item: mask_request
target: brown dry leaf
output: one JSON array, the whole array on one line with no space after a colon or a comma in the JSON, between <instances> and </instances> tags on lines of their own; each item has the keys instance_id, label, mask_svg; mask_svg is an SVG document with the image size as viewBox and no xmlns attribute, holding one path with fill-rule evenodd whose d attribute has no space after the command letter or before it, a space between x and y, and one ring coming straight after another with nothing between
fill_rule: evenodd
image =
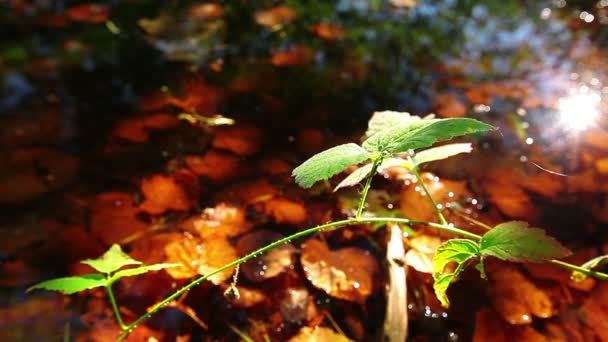
<instances>
[{"instance_id":1,"label":"brown dry leaf","mask_svg":"<svg viewBox=\"0 0 608 342\"><path fill-rule=\"evenodd\" d=\"M195 4L191 6L188 10L188 14L191 18L199 20L209 20L218 18L222 16L224 12L223 8L220 4L214 3L198 3L200 4Z\"/></svg>"},{"instance_id":2,"label":"brown dry leaf","mask_svg":"<svg viewBox=\"0 0 608 342\"><path fill-rule=\"evenodd\" d=\"M73 340L76 342L115 342L117 337L121 332L120 328L113 317L100 317L98 316L93 319L90 329ZM124 341L128 342L155 341L162 341L166 339L164 332L153 330L145 324L141 324L128 335Z\"/></svg>"},{"instance_id":3,"label":"brown dry leaf","mask_svg":"<svg viewBox=\"0 0 608 342\"><path fill-rule=\"evenodd\" d=\"M447 118L460 117L464 117L467 111L467 107L459 101L455 95L451 94L440 94L433 97L433 102L436 107L436 112L439 116Z\"/></svg>"},{"instance_id":4,"label":"brown dry leaf","mask_svg":"<svg viewBox=\"0 0 608 342\"><path fill-rule=\"evenodd\" d=\"M198 178L187 170L181 170L169 176L158 174L146 179L142 181L141 190L146 199L139 208L151 214L161 214L168 210L187 211L197 205L198 201Z\"/></svg>"},{"instance_id":5,"label":"brown dry leaf","mask_svg":"<svg viewBox=\"0 0 608 342\"><path fill-rule=\"evenodd\" d=\"M540 333L529 326L513 326L502 320L498 314L493 310L488 308L483 308L476 313L475 330L472 341L475 342L484 342L488 341L499 342L523 341L538 342L548 342L549 340Z\"/></svg>"},{"instance_id":6,"label":"brown dry leaf","mask_svg":"<svg viewBox=\"0 0 608 342\"><path fill-rule=\"evenodd\" d=\"M246 278L254 282L260 282L275 277L284 272L293 266L293 256L296 250L294 246L290 243L285 243L241 265L241 271ZM243 256L261 248L284 237L277 233L266 230L256 230L255 232L249 233L240 238L236 246L236 249L239 255Z\"/></svg>"},{"instance_id":7,"label":"brown dry leaf","mask_svg":"<svg viewBox=\"0 0 608 342\"><path fill-rule=\"evenodd\" d=\"M306 321L310 322L313 319L320 315L315 304L314 297L309 294L308 290L304 287L294 287L286 289L283 296L280 301L280 305L279 309L284 320L293 323L301 323Z\"/></svg>"},{"instance_id":8,"label":"brown dry leaf","mask_svg":"<svg viewBox=\"0 0 608 342\"><path fill-rule=\"evenodd\" d=\"M483 185L488 201L492 203L503 213L509 217L517 219L524 219L533 217L535 213L535 207L529 195L517 184L513 178L513 173L503 168L497 171L492 170L488 173L488 177L483 180ZM505 177L500 177L500 170L505 171Z\"/></svg>"},{"instance_id":9,"label":"brown dry leaf","mask_svg":"<svg viewBox=\"0 0 608 342\"><path fill-rule=\"evenodd\" d=\"M146 117L124 120L116 125L110 134L114 137L127 141L135 143L143 143L149 141L152 132L172 128L179 124L179 120L174 115L164 114L155 114Z\"/></svg>"},{"instance_id":10,"label":"brown dry leaf","mask_svg":"<svg viewBox=\"0 0 608 342\"><path fill-rule=\"evenodd\" d=\"M197 175L206 177L216 182L223 182L234 178L241 174L242 164L239 158L227 153L214 150L209 150L203 157L192 155L186 157L185 161L188 167Z\"/></svg>"},{"instance_id":11,"label":"brown dry leaf","mask_svg":"<svg viewBox=\"0 0 608 342\"><path fill-rule=\"evenodd\" d=\"M311 239L302 244L301 255L301 262L307 279L316 287L337 298L362 303L372 294L374 287L374 278L379 269L378 262L369 252L359 248L349 247L336 250L330 250L325 242L317 239Z\"/></svg>"},{"instance_id":12,"label":"brown dry leaf","mask_svg":"<svg viewBox=\"0 0 608 342\"><path fill-rule=\"evenodd\" d=\"M97 24L102 23L108 20L110 15L109 9L104 5L93 3L87 3L68 8L66 12L68 18L73 21L90 23Z\"/></svg>"},{"instance_id":13,"label":"brown dry leaf","mask_svg":"<svg viewBox=\"0 0 608 342\"><path fill-rule=\"evenodd\" d=\"M29 115L19 115L14 118L2 118L0 121L0 146L12 147L15 146L28 146L42 144L48 144L57 140L62 132L65 119L61 113L50 109L49 111L41 113L33 118Z\"/></svg>"},{"instance_id":14,"label":"brown dry leaf","mask_svg":"<svg viewBox=\"0 0 608 342\"><path fill-rule=\"evenodd\" d=\"M219 201L247 204L253 204L263 202L275 197L279 194L279 190L274 186L265 178L261 178L254 181L250 181L232 184L224 188L216 195L216 199Z\"/></svg>"},{"instance_id":15,"label":"brown dry leaf","mask_svg":"<svg viewBox=\"0 0 608 342\"><path fill-rule=\"evenodd\" d=\"M216 114L220 105L224 100L225 94L222 89L207 84L200 78L186 79L182 85L184 92L180 97L167 97L167 104L175 106L188 113L194 112L203 115L207 115Z\"/></svg>"},{"instance_id":16,"label":"brown dry leaf","mask_svg":"<svg viewBox=\"0 0 608 342\"><path fill-rule=\"evenodd\" d=\"M260 169L264 174L273 176L287 174L291 174L293 167L289 163L279 157L264 157L259 161L258 165L258 169Z\"/></svg>"},{"instance_id":17,"label":"brown dry leaf","mask_svg":"<svg viewBox=\"0 0 608 342\"><path fill-rule=\"evenodd\" d=\"M442 242L438 237L424 234L419 234L408 240L410 248L405 255L405 261L407 265L422 273L432 274L433 270L432 259L435 254L436 250Z\"/></svg>"},{"instance_id":18,"label":"brown dry leaf","mask_svg":"<svg viewBox=\"0 0 608 342\"><path fill-rule=\"evenodd\" d=\"M547 318L551 317L555 314L553 304L547 294L538 288L515 267L506 263L500 263L496 267L488 271L488 276L491 284L489 290L490 297L496 309L505 320L511 324L531 324L533 315L540 318Z\"/></svg>"},{"instance_id":19,"label":"brown dry leaf","mask_svg":"<svg viewBox=\"0 0 608 342\"><path fill-rule=\"evenodd\" d=\"M280 67L297 66L304 65L309 63L313 60L315 51L311 48L306 46L293 46L287 49L273 52L271 58L271 64Z\"/></svg>"},{"instance_id":20,"label":"brown dry leaf","mask_svg":"<svg viewBox=\"0 0 608 342\"><path fill-rule=\"evenodd\" d=\"M435 211L432 204L427 199L423 189L415 183L405 189L401 194L400 206L402 215L414 220L427 221L435 222L437 219ZM445 203L450 202L457 201L464 198L469 198L471 194L466 185L466 182L462 181L439 180L439 178L429 173L425 173L421 175L428 190L437 203L445 206Z\"/></svg>"},{"instance_id":21,"label":"brown dry leaf","mask_svg":"<svg viewBox=\"0 0 608 342\"><path fill-rule=\"evenodd\" d=\"M270 28L276 28L280 26L284 25L296 19L297 17L297 12L293 9L289 7L282 6L278 6L265 10L256 12L254 16L255 22L260 25Z\"/></svg>"},{"instance_id":22,"label":"brown dry leaf","mask_svg":"<svg viewBox=\"0 0 608 342\"><path fill-rule=\"evenodd\" d=\"M168 263L178 263L185 266L165 269L174 279L187 279L212 272L224 265L237 259L236 251L224 236L209 236L204 239L195 237L186 232L181 239L172 242L165 247L165 251ZM208 278L211 282L217 285L223 282L231 277L235 268L229 268Z\"/></svg>"},{"instance_id":23,"label":"brown dry leaf","mask_svg":"<svg viewBox=\"0 0 608 342\"><path fill-rule=\"evenodd\" d=\"M599 149L603 151L608 151L608 131L597 128L595 129L590 129L585 132L583 136L583 141L588 145L595 148Z\"/></svg>"},{"instance_id":24,"label":"brown dry leaf","mask_svg":"<svg viewBox=\"0 0 608 342\"><path fill-rule=\"evenodd\" d=\"M230 151L239 156L249 156L259 152L263 141L263 132L258 128L250 126L245 126L241 127L230 127L218 130L212 142L212 146L216 148Z\"/></svg>"},{"instance_id":25,"label":"brown dry leaf","mask_svg":"<svg viewBox=\"0 0 608 342\"><path fill-rule=\"evenodd\" d=\"M289 342L347 342L352 341L345 336L335 332L331 329L326 327L303 327L298 333L298 334L290 339Z\"/></svg>"},{"instance_id":26,"label":"brown dry leaf","mask_svg":"<svg viewBox=\"0 0 608 342\"><path fill-rule=\"evenodd\" d=\"M119 192L108 192L97 195L93 198L91 207L90 226L92 235L104 242L107 246L116 243L120 243L124 239L136 233L142 232L148 228L149 224L138 219L137 216L139 210L133 202L133 196L127 193Z\"/></svg>"},{"instance_id":27,"label":"brown dry leaf","mask_svg":"<svg viewBox=\"0 0 608 342\"><path fill-rule=\"evenodd\" d=\"M133 259L140 261L144 264L152 264L163 263L167 258L165 251L165 246L175 241L183 238L183 234L176 232L172 232L170 233L162 233L145 236L134 241L131 246L131 250L129 254Z\"/></svg>"},{"instance_id":28,"label":"brown dry leaf","mask_svg":"<svg viewBox=\"0 0 608 342\"><path fill-rule=\"evenodd\" d=\"M49 296L37 297L30 297L26 300L18 300L14 298L0 307L0 323L1 321L0 338L1 341L49 341L51 336L58 336L63 330L63 321L70 318L70 312L67 311L60 296Z\"/></svg>"},{"instance_id":29,"label":"brown dry leaf","mask_svg":"<svg viewBox=\"0 0 608 342\"><path fill-rule=\"evenodd\" d=\"M600 281L598 285L579 309L578 316L581 322L585 326L584 330L592 330L597 341L608 341L608 283Z\"/></svg>"},{"instance_id":30,"label":"brown dry leaf","mask_svg":"<svg viewBox=\"0 0 608 342\"><path fill-rule=\"evenodd\" d=\"M266 214L271 216L276 223L281 224L286 224L297 225L303 223L307 217L307 211L305 207L302 203L296 202L283 198L273 198L264 202L263 203L263 209Z\"/></svg>"},{"instance_id":31,"label":"brown dry leaf","mask_svg":"<svg viewBox=\"0 0 608 342\"><path fill-rule=\"evenodd\" d=\"M222 236L230 238L241 234L247 231L252 227L251 223L247 221L245 211L243 208L223 203L220 203L214 207L204 209L203 213L187 220L182 225L183 228L189 231L197 233L200 237L205 238L212 235Z\"/></svg>"},{"instance_id":32,"label":"brown dry leaf","mask_svg":"<svg viewBox=\"0 0 608 342\"><path fill-rule=\"evenodd\" d=\"M266 303L270 300L264 291L259 289L237 285L239 296L230 298L226 297L229 302L233 305L240 308L250 308L262 304ZM221 288L224 292L229 289L229 284L221 284Z\"/></svg>"},{"instance_id":33,"label":"brown dry leaf","mask_svg":"<svg viewBox=\"0 0 608 342\"><path fill-rule=\"evenodd\" d=\"M345 38L347 34L345 30L340 26L336 24L332 23L319 23L314 25L310 27L312 33L323 39L330 41L336 41L341 40Z\"/></svg>"}]
</instances>

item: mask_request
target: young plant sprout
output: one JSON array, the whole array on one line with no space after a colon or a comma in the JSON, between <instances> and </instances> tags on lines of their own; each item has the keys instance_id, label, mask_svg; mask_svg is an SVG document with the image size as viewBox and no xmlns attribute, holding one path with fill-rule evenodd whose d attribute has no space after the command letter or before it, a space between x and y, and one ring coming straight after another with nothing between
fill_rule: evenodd
<instances>
[{"instance_id":1,"label":"young plant sprout","mask_svg":"<svg viewBox=\"0 0 608 342\"><path fill-rule=\"evenodd\" d=\"M445 241L437 250L432 260L435 294L444 307L450 306L446 291L468 265L473 265L485 279L484 260L489 257L514 262L551 262L573 271L573 279L582 280L588 276L608 281L608 274L591 270L605 261L606 257L596 258L581 266L570 264L556 259L571 255L570 251L539 228L530 228L526 222L514 221L498 224L483 235L478 235L456 227L448 223L424 184L418 170L419 166L429 162L448 158L458 154L472 152L471 143L459 143L432 147L435 143L445 141L455 137L487 132L495 129L491 125L469 118L438 119L431 117L422 118L399 112L386 111L375 113L370 120L362 145L350 143L337 146L316 154L292 171L296 183L304 188L309 188L319 181L326 180L352 166L362 164L339 184L335 190L364 182L364 186L355 216L306 229L269 244L194 280L155 305L146 313L128 325L123 322L111 289L113 283L124 276L132 276L179 265L173 264L158 264L118 270L126 266L142 264L122 252L119 246L115 245L99 259L82 261L96 269L99 273L51 280L35 285L28 290L43 289L58 291L69 294L97 287L106 287L117 320L123 331L117 341L123 340L134 328L165 306L189 290L216 274L252 259L273 248L295 239L327 229L363 223L385 224L424 225L464 237ZM417 178L420 186L433 206L440 223L428 222L399 217L368 217L362 215L374 175L379 171L396 164L405 167Z\"/></svg>"}]
</instances>

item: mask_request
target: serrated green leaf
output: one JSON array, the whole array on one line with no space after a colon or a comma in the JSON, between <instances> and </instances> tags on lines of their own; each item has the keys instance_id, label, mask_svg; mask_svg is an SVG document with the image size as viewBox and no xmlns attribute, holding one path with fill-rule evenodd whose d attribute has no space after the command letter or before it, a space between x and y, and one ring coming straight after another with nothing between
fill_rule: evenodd
<instances>
[{"instance_id":1,"label":"serrated green leaf","mask_svg":"<svg viewBox=\"0 0 608 342\"><path fill-rule=\"evenodd\" d=\"M413 116L409 113L405 112L387 111L383 111L379 112L375 112L372 116L368 123L368 128L365 135L368 138L377 133L385 129L410 122L416 121L420 121L422 119L417 116Z\"/></svg>"},{"instance_id":2,"label":"serrated green leaf","mask_svg":"<svg viewBox=\"0 0 608 342\"><path fill-rule=\"evenodd\" d=\"M318 181L327 179L341 172L349 166L358 164L370 158L371 153L352 142L347 144L339 145L319 153L311 157L295 169L292 174L295 178L296 183L305 188L309 188Z\"/></svg>"},{"instance_id":3,"label":"serrated green leaf","mask_svg":"<svg viewBox=\"0 0 608 342\"><path fill-rule=\"evenodd\" d=\"M430 146L437 142L441 141L448 140L454 137L492 130L494 127L479 121L468 118L451 118L447 119L430 119L415 121L399 124L381 131L373 135L363 142L362 147L371 152L386 151L392 153L399 153L426 147Z\"/></svg>"},{"instance_id":4,"label":"serrated green leaf","mask_svg":"<svg viewBox=\"0 0 608 342\"><path fill-rule=\"evenodd\" d=\"M591 270L601 265L608 263L608 255L603 255L594 258L584 263L581 267ZM585 274L577 271L573 271L571 277L571 279L577 282L580 282L585 280L588 276Z\"/></svg>"},{"instance_id":5,"label":"serrated green leaf","mask_svg":"<svg viewBox=\"0 0 608 342\"><path fill-rule=\"evenodd\" d=\"M555 239L545 234L544 230L537 228L529 228L527 222L515 221L499 224L484 234L480 242L480 251L482 255L487 255L496 257L503 260L519 262L540 262L563 257L570 255L570 251Z\"/></svg>"},{"instance_id":6,"label":"serrated green leaf","mask_svg":"<svg viewBox=\"0 0 608 342\"><path fill-rule=\"evenodd\" d=\"M446 159L455 155L463 153L469 153L472 151L472 147L470 143L460 143L456 144L449 144L432 148L427 149L419 152L415 154L413 158L414 164L418 166L422 164L434 161Z\"/></svg>"},{"instance_id":7,"label":"serrated green leaf","mask_svg":"<svg viewBox=\"0 0 608 342\"><path fill-rule=\"evenodd\" d=\"M341 188L353 186L359 183L364 179L372 172L373 164L369 163L357 169L350 174L346 177L335 187L334 192Z\"/></svg>"},{"instance_id":8,"label":"serrated green leaf","mask_svg":"<svg viewBox=\"0 0 608 342\"><path fill-rule=\"evenodd\" d=\"M118 271L112 277L112 281L115 281L121 278L133 276L143 274L148 272L157 271L167 268L176 267L180 267L184 265L180 264L161 263L159 264L146 265L142 266Z\"/></svg>"},{"instance_id":9,"label":"serrated green leaf","mask_svg":"<svg viewBox=\"0 0 608 342\"><path fill-rule=\"evenodd\" d=\"M36 284L27 289L27 292L38 289L42 289L61 292L68 295L85 290L99 287L106 286L106 277L102 274L87 274L78 276L59 278L53 279Z\"/></svg>"},{"instance_id":10,"label":"serrated green leaf","mask_svg":"<svg viewBox=\"0 0 608 342\"><path fill-rule=\"evenodd\" d=\"M86 264L92 267L98 271L104 273L110 273L115 271L127 265L138 265L142 262L133 259L128 255L122 251L121 247L117 244L113 244L109 250L100 257L96 259L87 259L80 262Z\"/></svg>"},{"instance_id":11,"label":"serrated green leaf","mask_svg":"<svg viewBox=\"0 0 608 342\"><path fill-rule=\"evenodd\" d=\"M434 291L441 304L445 307L449 307L449 300L446 293L449 286L459 275L462 272L467 261L479 255L479 247L477 243L473 241L465 239L453 239L444 243L437 248L435 255L432 260L433 266ZM457 265L454 271L450 273L446 273L446 266L451 263L456 263Z\"/></svg>"}]
</instances>

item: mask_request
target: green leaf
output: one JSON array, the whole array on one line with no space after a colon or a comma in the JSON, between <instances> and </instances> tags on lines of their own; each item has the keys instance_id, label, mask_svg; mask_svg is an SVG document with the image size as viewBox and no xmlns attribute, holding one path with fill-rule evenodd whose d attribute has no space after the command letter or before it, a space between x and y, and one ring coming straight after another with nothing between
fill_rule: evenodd
<instances>
[{"instance_id":1,"label":"green leaf","mask_svg":"<svg viewBox=\"0 0 608 342\"><path fill-rule=\"evenodd\" d=\"M27 292L37 289L42 289L61 292L68 295L85 290L99 287L106 286L106 277L102 274L88 274L84 275L53 279L36 284L27 289Z\"/></svg>"},{"instance_id":2,"label":"green leaf","mask_svg":"<svg viewBox=\"0 0 608 342\"><path fill-rule=\"evenodd\" d=\"M350 174L345 178L335 187L334 192L340 189L340 188L353 186L359 183L364 179L372 172L373 164L369 163L357 169Z\"/></svg>"},{"instance_id":3,"label":"green leaf","mask_svg":"<svg viewBox=\"0 0 608 342\"><path fill-rule=\"evenodd\" d=\"M160 264L145 265L139 267L122 270L119 271L114 274L111 279L112 282L124 277L128 277L143 274L149 272L161 270L167 268L175 267L179 267L184 266L181 264L162 263Z\"/></svg>"},{"instance_id":4,"label":"green leaf","mask_svg":"<svg viewBox=\"0 0 608 342\"><path fill-rule=\"evenodd\" d=\"M368 123L368 128L365 134L368 138L377 133L385 129L398 125L421 120L421 118L417 116L413 116L406 112L386 111L379 112L375 112L372 116Z\"/></svg>"},{"instance_id":5,"label":"green leaf","mask_svg":"<svg viewBox=\"0 0 608 342\"><path fill-rule=\"evenodd\" d=\"M470 143L459 143L457 144L449 144L432 148L427 149L419 152L414 155L413 160L416 165L420 165L429 162L446 159L455 155L462 153L469 153L472 151L472 147Z\"/></svg>"},{"instance_id":6,"label":"green leaf","mask_svg":"<svg viewBox=\"0 0 608 342\"><path fill-rule=\"evenodd\" d=\"M353 143L339 145L319 153L313 156L295 169L292 174L295 178L296 183L305 188L309 188L318 181L327 179L342 171L348 167L362 162L370 158L371 154L359 146Z\"/></svg>"},{"instance_id":7,"label":"green leaf","mask_svg":"<svg viewBox=\"0 0 608 342\"><path fill-rule=\"evenodd\" d=\"M477 243L473 241L465 239L452 239L439 246L432 260L433 266L434 289L437 297L444 307L449 307L449 301L446 293L449 286L459 275L463 270L466 262L479 255L479 247ZM446 273L446 266L452 263L456 263L456 267L452 273Z\"/></svg>"},{"instance_id":8,"label":"green leaf","mask_svg":"<svg viewBox=\"0 0 608 342\"><path fill-rule=\"evenodd\" d=\"M373 135L363 142L362 147L371 152L386 151L392 153L399 153L430 146L439 141L447 140L454 137L492 130L494 127L479 121L468 118L451 118L447 119L427 119L399 124L381 131Z\"/></svg>"},{"instance_id":9,"label":"green leaf","mask_svg":"<svg viewBox=\"0 0 608 342\"><path fill-rule=\"evenodd\" d=\"M128 255L123 252L121 248L118 244L114 244L106 253L99 258L95 259L89 259L81 261L81 263L86 264L92 267L98 271L104 273L110 273L115 271L127 265L136 265L141 264L141 262L133 259Z\"/></svg>"},{"instance_id":10,"label":"green leaf","mask_svg":"<svg viewBox=\"0 0 608 342\"><path fill-rule=\"evenodd\" d=\"M584 263L581 267L591 270L601 265L608 263L608 255L603 255L594 258ZM571 277L571 279L577 282L580 282L585 280L588 276L585 274L577 271L573 271Z\"/></svg>"},{"instance_id":11,"label":"green leaf","mask_svg":"<svg viewBox=\"0 0 608 342\"><path fill-rule=\"evenodd\" d=\"M572 253L555 239L546 235L542 229L536 228L529 228L527 222L515 221L510 222L502 223L485 233L480 242L480 251L482 255L489 255L504 260L519 262L540 262L567 256Z\"/></svg>"}]
</instances>

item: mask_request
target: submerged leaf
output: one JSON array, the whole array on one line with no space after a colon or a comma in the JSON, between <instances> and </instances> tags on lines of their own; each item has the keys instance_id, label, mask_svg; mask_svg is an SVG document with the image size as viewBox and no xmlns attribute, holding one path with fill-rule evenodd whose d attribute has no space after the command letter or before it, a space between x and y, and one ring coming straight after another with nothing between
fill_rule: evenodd
<instances>
[{"instance_id":1,"label":"submerged leaf","mask_svg":"<svg viewBox=\"0 0 608 342\"><path fill-rule=\"evenodd\" d=\"M311 157L293 171L292 175L295 176L296 183L305 188L309 188L317 181L328 179L347 168L349 166L357 164L370 158L371 154L359 146L353 143L339 145L319 153Z\"/></svg>"},{"instance_id":2,"label":"submerged leaf","mask_svg":"<svg viewBox=\"0 0 608 342\"><path fill-rule=\"evenodd\" d=\"M473 150L470 143L459 143L457 144L450 144L427 149L419 152L413 157L414 162L417 166L425 163L439 160L446 159L455 155L462 153L469 153Z\"/></svg>"},{"instance_id":3,"label":"submerged leaf","mask_svg":"<svg viewBox=\"0 0 608 342\"><path fill-rule=\"evenodd\" d=\"M480 251L482 255L489 255L504 260L519 262L540 262L552 259L566 257L572 253L554 238L547 236L543 230L538 228L529 228L527 222L517 221L503 223L498 225L484 235L480 242Z\"/></svg>"},{"instance_id":4,"label":"submerged leaf","mask_svg":"<svg viewBox=\"0 0 608 342\"><path fill-rule=\"evenodd\" d=\"M133 259L128 255L122 251L121 247L117 244L113 244L107 252L100 257L96 259L87 259L82 261L83 264L86 264L92 267L98 271L104 273L110 273L115 271L125 266L130 265L138 265L142 262Z\"/></svg>"},{"instance_id":5,"label":"submerged leaf","mask_svg":"<svg viewBox=\"0 0 608 342\"><path fill-rule=\"evenodd\" d=\"M444 307L449 307L449 301L446 293L449 286L458 276L462 272L467 261L479 255L479 246L474 241L463 239L452 239L439 246L432 260L433 264L433 268L434 288L436 296ZM455 262L457 266L453 272L446 271L446 266Z\"/></svg>"},{"instance_id":6,"label":"submerged leaf","mask_svg":"<svg viewBox=\"0 0 608 342\"><path fill-rule=\"evenodd\" d=\"M373 135L363 142L362 147L369 151L374 152L387 151L393 153L399 153L411 150L430 146L437 142L447 140L459 136L492 130L494 127L479 121L467 118L451 118L449 119L430 119L406 122L385 129Z\"/></svg>"},{"instance_id":7,"label":"submerged leaf","mask_svg":"<svg viewBox=\"0 0 608 342\"><path fill-rule=\"evenodd\" d=\"M27 289L27 292L37 289L42 289L61 292L68 295L85 290L107 285L106 284L106 279L104 275L100 274L87 274L76 276L53 279L39 283Z\"/></svg>"}]
</instances>

